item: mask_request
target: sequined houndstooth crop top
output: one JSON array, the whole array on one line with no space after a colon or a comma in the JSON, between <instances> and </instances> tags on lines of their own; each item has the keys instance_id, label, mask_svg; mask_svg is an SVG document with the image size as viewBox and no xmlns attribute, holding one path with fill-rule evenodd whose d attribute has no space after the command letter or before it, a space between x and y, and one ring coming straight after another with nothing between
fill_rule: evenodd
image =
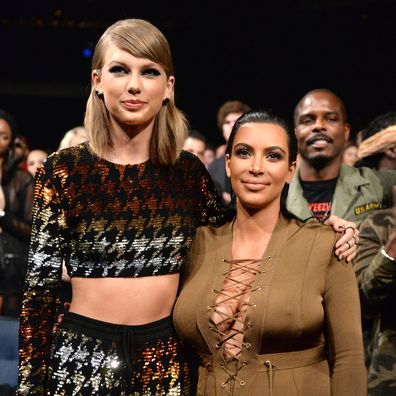
<instances>
[{"instance_id":1,"label":"sequined houndstooth crop top","mask_svg":"<svg viewBox=\"0 0 396 396\"><path fill-rule=\"evenodd\" d=\"M184 151L175 166L155 166L149 161L135 165L118 165L99 158L92 154L86 144L56 153L47 160L36 181L35 194L31 266L42 271L44 266L50 272L58 268L61 256L65 258L69 275L81 277L135 277L168 274L179 272L184 257L188 251L197 226L210 222L217 223L223 213L216 194L201 162Z\"/></svg>"},{"instance_id":2,"label":"sequined houndstooth crop top","mask_svg":"<svg viewBox=\"0 0 396 396\"><path fill-rule=\"evenodd\" d=\"M225 213L211 180L203 164L192 154L183 152L174 166L154 165L150 160L136 165L118 165L99 158L90 151L88 143L53 153L38 172L35 184L32 233L25 293L21 318L21 347L20 382L33 384L45 373L43 360L48 355L53 324L56 319L60 303L59 295L63 260L65 260L69 275L81 277L139 277L176 273L180 271L184 257L189 251L197 226L210 223L217 224L225 222Z\"/></svg>"}]
</instances>

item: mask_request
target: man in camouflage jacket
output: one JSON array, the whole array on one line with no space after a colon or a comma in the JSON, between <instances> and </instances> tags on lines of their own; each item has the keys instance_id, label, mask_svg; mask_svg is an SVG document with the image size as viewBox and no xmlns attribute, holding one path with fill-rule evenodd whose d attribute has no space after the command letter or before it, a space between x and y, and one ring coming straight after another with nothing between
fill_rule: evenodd
<instances>
[{"instance_id":1,"label":"man in camouflage jacket","mask_svg":"<svg viewBox=\"0 0 396 396\"><path fill-rule=\"evenodd\" d=\"M359 244L355 261L355 267L360 293L363 317L372 318L375 322L371 347L371 360L369 368L369 396L383 396L396 395L396 256L396 199L393 208L377 211L366 218L361 225ZM394 197L396 197L396 190L394 186Z\"/></svg>"}]
</instances>

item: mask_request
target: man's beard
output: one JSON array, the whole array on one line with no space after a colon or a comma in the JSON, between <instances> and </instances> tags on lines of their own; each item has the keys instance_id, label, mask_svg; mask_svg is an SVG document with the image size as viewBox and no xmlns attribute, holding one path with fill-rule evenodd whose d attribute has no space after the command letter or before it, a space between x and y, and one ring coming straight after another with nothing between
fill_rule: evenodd
<instances>
[{"instance_id":1,"label":"man's beard","mask_svg":"<svg viewBox=\"0 0 396 396\"><path fill-rule=\"evenodd\" d=\"M303 155L302 156L310 165L313 168L317 171L319 171L326 167L328 164L334 160L334 157L331 157L327 155L320 155L308 158Z\"/></svg>"}]
</instances>

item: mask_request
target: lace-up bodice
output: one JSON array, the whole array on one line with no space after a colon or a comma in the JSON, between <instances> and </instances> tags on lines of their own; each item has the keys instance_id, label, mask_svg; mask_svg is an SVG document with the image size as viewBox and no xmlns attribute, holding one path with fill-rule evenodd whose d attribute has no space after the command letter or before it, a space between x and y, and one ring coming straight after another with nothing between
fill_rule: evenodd
<instances>
[{"instance_id":1,"label":"lace-up bodice","mask_svg":"<svg viewBox=\"0 0 396 396\"><path fill-rule=\"evenodd\" d=\"M212 320L215 325L212 329L220 335L221 341L220 345L223 349L226 360L234 359L238 359L244 346L243 342L245 327L246 311L250 305L250 294L260 290L260 286L252 287L256 276L259 272L259 263L263 260L251 259L228 260L224 259L224 262L229 263L230 267L224 274L225 278L223 286L220 290L212 289L218 295L213 309Z\"/></svg>"},{"instance_id":2,"label":"lace-up bodice","mask_svg":"<svg viewBox=\"0 0 396 396\"><path fill-rule=\"evenodd\" d=\"M363 356L359 301L354 271L350 264L338 261L333 253L337 237L331 228L317 223L304 223L280 217L261 260L223 260L231 256L233 240L232 223L219 227L201 227L198 231L186 264L182 290L177 300L173 315L176 328L183 339L191 345L200 357L200 363L197 395L239 396L270 395L276 396L283 395L325 396L336 395L363 395L366 391L366 372ZM324 353L329 350L329 360Z\"/></svg>"}]
</instances>

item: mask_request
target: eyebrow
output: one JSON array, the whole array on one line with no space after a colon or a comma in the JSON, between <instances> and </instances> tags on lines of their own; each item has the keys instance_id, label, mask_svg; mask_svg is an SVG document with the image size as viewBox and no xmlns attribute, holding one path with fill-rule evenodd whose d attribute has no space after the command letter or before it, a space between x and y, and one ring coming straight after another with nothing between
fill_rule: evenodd
<instances>
[{"instance_id":1,"label":"eyebrow","mask_svg":"<svg viewBox=\"0 0 396 396\"><path fill-rule=\"evenodd\" d=\"M282 147L278 146L269 146L271 147L266 147L265 150L267 152L275 150L279 150L285 154L286 154L286 152ZM241 143L236 144L234 147L234 149L238 147L240 145L244 146L250 149L254 148L250 145L246 143L241 142Z\"/></svg>"},{"instance_id":2,"label":"eyebrow","mask_svg":"<svg viewBox=\"0 0 396 396\"><path fill-rule=\"evenodd\" d=\"M160 66L160 65L150 60L148 60L147 63L144 63L138 67L142 68L152 67L159 68ZM110 61L108 65L110 66L114 64L124 65L122 66L127 67L128 67L128 64L122 60L118 60L114 59Z\"/></svg>"},{"instance_id":3,"label":"eyebrow","mask_svg":"<svg viewBox=\"0 0 396 396\"><path fill-rule=\"evenodd\" d=\"M303 117L316 116L313 114L315 113L311 111L309 112L303 113L299 115L298 119L299 119ZM325 111L324 114L329 115L340 115L341 112L339 111Z\"/></svg>"}]
</instances>

